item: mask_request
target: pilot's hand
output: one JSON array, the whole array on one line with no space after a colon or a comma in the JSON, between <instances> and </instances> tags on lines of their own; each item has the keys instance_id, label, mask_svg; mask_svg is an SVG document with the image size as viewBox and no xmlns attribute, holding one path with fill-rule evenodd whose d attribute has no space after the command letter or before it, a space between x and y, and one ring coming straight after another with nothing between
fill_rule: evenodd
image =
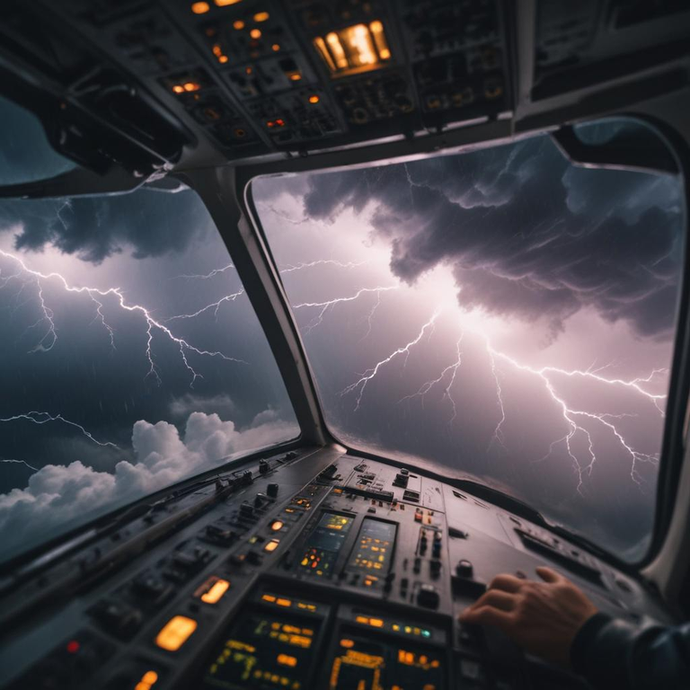
<instances>
[{"instance_id":1,"label":"pilot's hand","mask_svg":"<svg viewBox=\"0 0 690 690\"><path fill-rule=\"evenodd\" d=\"M485 593L460 615L460 622L494 626L506 633L512 640L527 651L566 668L570 666L570 647L577 633L585 622L598 611L583 592L567 579L549 568L541 567L535 571L545 582L533 582L505 574L496 576Z\"/></svg>"}]
</instances>

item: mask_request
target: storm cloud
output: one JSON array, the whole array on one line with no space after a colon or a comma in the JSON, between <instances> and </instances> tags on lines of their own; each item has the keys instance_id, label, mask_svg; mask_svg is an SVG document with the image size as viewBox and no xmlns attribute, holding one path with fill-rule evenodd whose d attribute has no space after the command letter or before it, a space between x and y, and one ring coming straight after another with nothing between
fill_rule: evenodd
<instances>
[{"instance_id":1,"label":"storm cloud","mask_svg":"<svg viewBox=\"0 0 690 690\"><path fill-rule=\"evenodd\" d=\"M409 285L439 264L451 265L457 284L459 305L530 321L545 319L553 333L562 330L564 321L581 309L589 306L610 322L626 320L638 336L665 339L672 335L681 252L681 202L675 178L641 173L574 168L547 137L502 147L405 164L310 176L304 199L304 214L313 219L332 220L345 210L370 213L374 236L390 243L390 270Z\"/></svg>"},{"instance_id":2,"label":"storm cloud","mask_svg":"<svg viewBox=\"0 0 690 690\"><path fill-rule=\"evenodd\" d=\"M198 219L207 217L206 211L198 197L192 192L166 193L147 190L140 190L129 195L24 201L20 200L4 201L0 205L0 232L9 231L15 234L14 248L23 251L40 251L47 246L53 246L67 254L74 254L83 260L98 264L109 256L123 252L130 252L136 258L154 257L184 251L192 241L210 229L210 223L200 224Z\"/></svg>"}]
</instances>

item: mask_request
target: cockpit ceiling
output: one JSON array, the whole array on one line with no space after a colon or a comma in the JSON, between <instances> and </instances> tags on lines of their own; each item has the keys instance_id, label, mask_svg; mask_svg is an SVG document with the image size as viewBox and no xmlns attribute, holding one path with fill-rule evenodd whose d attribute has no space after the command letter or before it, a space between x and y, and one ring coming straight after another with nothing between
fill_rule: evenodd
<instances>
[{"instance_id":1,"label":"cockpit ceiling","mask_svg":"<svg viewBox=\"0 0 690 690\"><path fill-rule=\"evenodd\" d=\"M114 162L143 178L178 167L307 153L398 137L411 138L482 120L515 118L522 107L631 73L676 60L686 54L690 12L683 2L656 2L651 16L644 2L568 2L556 0L519 4L491 0L435 1L429 0L320 2L312 0L171 0L164 2L85 0L59 2L6 2L0 34L0 70L5 74L0 91L41 112L54 145L88 168L102 172Z\"/></svg>"}]
</instances>

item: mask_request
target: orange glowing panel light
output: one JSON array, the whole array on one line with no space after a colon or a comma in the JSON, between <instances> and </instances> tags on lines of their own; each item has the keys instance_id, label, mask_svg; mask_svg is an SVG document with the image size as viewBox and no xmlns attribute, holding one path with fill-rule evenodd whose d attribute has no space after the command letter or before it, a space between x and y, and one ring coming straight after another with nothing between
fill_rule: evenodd
<instances>
[{"instance_id":1,"label":"orange glowing panel light","mask_svg":"<svg viewBox=\"0 0 690 690\"><path fill-rule=\"evenodd\" d=\"M286 654L282 653L277 656L277 663L283 665L291 667L295 667L297 665L297 661L296 657Z\"/></svg>"},{"instance_id":2,"label":"orange glowing panel light","mask_svg":"<svg viewBox=\"0 0 690 690\"><path fill-rule=\"evenodd\" d=\"M216 6L221 7L231 6L232 5L238 4L243 0L214 0Z\"/></svg>"},{"instance_id":3,"label":"orange glowing panel light","mask_svg":"<svg viewBox=\"0 0 690 690\"><path fill-rule=\"evenodd\" d=\"M255 14L254 14L253 18L255 22L259 23L264 22L268 20L270 16L268 12L262 11L264 12L259 12Z\"/></svg>"},{"instance_id":4,"label":"orange glowing panel light","mask_svg":"<svg viewBox=\"0 0 690 690\"><path fill-rule=\"evenodd\" d=\"M230 587L230 582L224 579L213 576L208 578L200 588L195 591L194 596L201 599L202 602L209 604L216 604L224 595Z\"/></svg>"},{"instance_id":5,"label":"orange glowing panel light","mask_svg":"<svg viewBox=\"0 0 690 690\"><path fill-rule=\"evenodd\" d=\"M237 30L242 30L245 26L245 22L241 20L235 20L233 24L233 28Z\"/></svg>"},{"instance_id":6,"label":"orange glowing panel light","mask_svg":"<svg viewBox=\"0 0 690 690\"><path fill-rule=\"evenodd\" d=\"M284 525L284 523L280 520L275 520L271 525L271 530L273 531L277 531L281 530Z\"/></svg>"},{"instance_id":7,"label":"orange glowing panel light","mask_svg":"<svg viewBox=\"0 0 690 690\"><path fill-rule=\"evenodd\" d=\"M309 95L308 102L312 104L318 104L320 99L318 95L314 94L310 96Z\"/></svg>"},{"instance_id":8,"label":"orange glowing panel light","mask_svg":"<svg viewBox=\"0 0 690 690\"><path fill-rule=\"evenodd\" d=\"M253 39L257 39L261 38L262 34L262 33L259 29L255 28L250 31L250 37Z\"/></svg>"},{"instance_id":9,"label":"orange glowing panel light","mask_svg":"<svg viewBox=\"0 0 690 690\"><path fill-rule=\"evenodd\" d=\"M391 53L383 24L379 19L367 24L361 23L333 32L328 33L325 37L316 37L313 42L315 47L329 68L332 73L347 73L363 71L379 67L381 63L391 59Z\"/></svg>"},{"instance_id":10,"label":"orange glowing panel light","mask_svg":"<svg viewBox=\"0 0 690 690\"><path fill-rule=\"evenodd\" d=\"M194 620L185 616L178 615L173 617L160 631L155 639L156 645L162 649L173 652L179 650L187 641L197 628L197 622Z\"/></svg>"},{"instance_id":11,"label":"orange glowing panel light","mask_svg":"<svg viewBox=\"0 0 690 690\"><path fill-rule=\"evenodd\" d=\"M280 541L277 539L271 539L264 547L264 551L268 552L272 552L276 550L278 548Z\"/></svg>"},{"instance_id":12,"label":"orange glowing panel light","mask_svg":"<svg viewBox=\"0 0 690 690\"><path fill-rule=\"evenodd\" d=\"M191 5L191 11L195 14L202 14L206 13L210 11L210 5L206 2L196 2Z\"/></svg>"}]
</instances>

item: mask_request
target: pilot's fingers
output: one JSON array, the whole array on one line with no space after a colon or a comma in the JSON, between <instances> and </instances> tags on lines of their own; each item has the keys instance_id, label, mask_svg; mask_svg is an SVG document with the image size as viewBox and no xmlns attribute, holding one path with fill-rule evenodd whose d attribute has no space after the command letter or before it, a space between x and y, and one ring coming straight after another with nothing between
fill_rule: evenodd
<instances>
[{"instance_id":1,"label":"pilot's fingers","mask_svg":"<svg viewBox=\"0 0 690 690\"><path fill-rule=\"evenodd\" d=\"M550 568L541 566L536 568L537 573L541 579L549 583L556 583L561 582L567 579L554 570Z\"/></svg>"},{"instance_id":2,"label":"pilot's fingers","mask_svg":"<svg viewBox=\"0 0 690 690\"><path fill-rule=\"evenodd\" d=\"M523 586L525 581L520 579L519 578L509 574L500 574L493 578L488 588L490 590L501 590L512 593L517 592Z\"/></svg>"},{"instance_id":3,"label":"pilot's fingers","mask_svg":"<svg viewBox=\"0 0 690 690\"><path fill-rule=\"evenodd\" d=\"M512 594L499 590L491 589L484 594L469 608L477 609L488 606L507 612L512 611L515 607L515 598Z\"/></svg>"},{"instance_id":4,"label":"pilot's fingers","mask_svg":"<svg viewBox=\"0 0 690 690\"><path fill-rule=\"evenodd\" d=\"M494 626L505 632L512 628L514 621L512 613L488 606L483 606L477 607L476 605L467 609L461 614L460 619L463 623Z\"/></svg>"}]
</instances>

